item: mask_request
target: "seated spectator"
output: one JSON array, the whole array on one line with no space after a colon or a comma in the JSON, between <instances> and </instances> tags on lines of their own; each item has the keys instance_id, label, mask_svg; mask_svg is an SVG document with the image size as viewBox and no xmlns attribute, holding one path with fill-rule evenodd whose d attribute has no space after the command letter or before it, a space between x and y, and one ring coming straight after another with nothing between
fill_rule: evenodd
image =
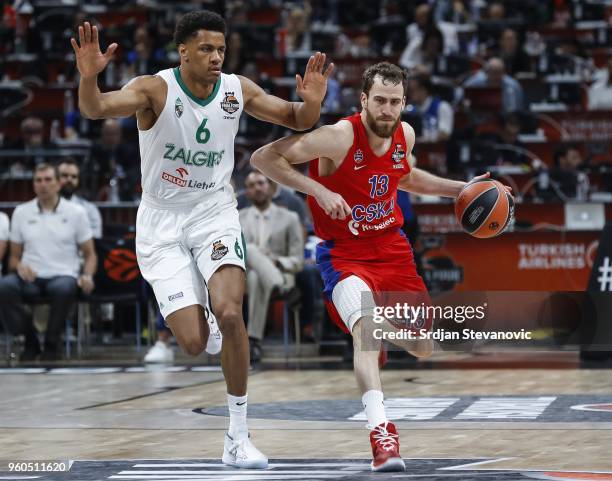
<instances>
[{"instance_id":1,"label":"seated spectator","mask_svg":"<svg viewBox=\"0 0 612 481\"><path fill-rule=\"evenodd\" d=\"M80 180L80 168L74 159L70 158L66 158L59 163L58 168L60 187L60 193L62 197L75 203L83 207L87 215L94 239L100 239L102 236L102 219L100 211L97 206L82 197L75 194L79 190Z\"/></svg>"},{"instance_id":2,"label":"seated spectator","mask_svg":"<svg viewBox=\"0 0 612 481\"><path fill-rule=\"evenodd\" d=\"M546 181L541 181L536 184L536 194L539 199L546 201L557 200L565 201L571 199L576 199L585 200L588 193L588 178L585 173L581 171L583 167L583 161L581 153L576 146L571 144L560 147L554 154L554 160L555 164L546 177Z\"/></svg>"},{"instance_id":3,"label":"seated spectator","mask_svg":"<svg viewBox=\"0 0 612 481\"><path fill-rule=\"evenodd\" d=\"M434 142L447 140L452 133L453 129L454 115L453 110L450 104L436 96L432 96L432 84L429 75L418 75L410 79L408 88L409 102L406 109L409 113L417 114L421 118L422 132L421 140Z\"/></svg>"},{"instance_id":4,"label":"seated spectator","mask_svg":"<svg viewBox=\"0 0 612 481\"><path fill-rule=\"evenodd\" d=\"M506 72L512 76L518 72L530 72L532 69L529 57L522 49L520 45L518 35L516 31L510 28L506 28L502 32L499 40L498 55L504 62Z\"/></svg>"},{"instance_id":5,"label":"seated spectator","mask_svg":"<svg viewBox=\"0 0 612 481\"><path fill-rule=\"evenodd\" d=\"M247 196L254 206L240 210L240 221L245 238L247 254L246 259L247 269L248 310L249 314L248 333L251 343L251 359L255 362L261 358L261 340L263 339L270 297L274 290L287 291L295 285L295 274L302 269L304 257L304 242L303 229L296 214L273 203L269 181L263 174L254 171L249 174L245 181Z\"/></svg>"},{"instance_id":6,"label":"seated spectator","mask_svg":"<svg viewBox=\"0 0 612 481\"><path fill-rule=\"evenodd\" d=\"M421 41L414 42L407 46L400 58L399 63L402 67L412 70L420 66L426 68L430 73L434 71L435 65L439 56L444 54L444 38L440 30L436 27L432 27L425 31Z\"/></svg>"},{"instance_id":7,"label":"seated spectator","mask_svg":"<svg viewBox=\"0 0 612 481\"><path fill-rule=\"evenodd\" d=\"M518 113L510 113L502 116L501 121L501 130L497 132L489 132L479 135L476 139L487 141L493 143L497 157L496 159L492 159L491 165L524 165L529 163L529 159L526 153L526 146L519 140L519 136L521 129L521 122Z\"/></svg>"},{"instance_id":8,"label":"seated spectator","mask_svg":"<svg viewBox=\"0 0 612 481\"><path fill-rule=\"evenodd\" d=\"M25 118L20 125L21 138L7 146L10 149L17 149L22 150L27 154L11 161L11 171L15 173L20 172L24 172L33 170L34 166L40 163L49 162L50 157L43 155L43 149L56 149L56 144L45 140L44 125L43 120L37 117L30 116Z\"/></svg>"},{"instance_id":9,"label":"seated spectator","mask_svg":"<svg viewBox=\"0 0 612 481\"><path fill-rule=\"evenodd\" d=\"M434 27L433 17L431 14L431 8L426 2L417 6L414 11L414 21L406 27L406 33L407 45L422 41L425 31Z\"/></svg>"},{"instance_id":10,"label":"seated spectator","mask_svg":"<svg viewBox=\"0 0 612 481\"><path fill-rule=\"evenodd\" d=\"M310 17L310 9L309 4L305 4L305 8L296 7L292 8L286 18L285 26L282 30L285 35L280 37L284 39L284 44L281 48L285 55L292 55L297 56L310 55L312 50L311 45L312 41L311 36L309 19Z\"/></svg>"},{"instance_id":11,"label":"seated spectator","mask_svg":"<svg viewBox=\"0 0 612 481\"><path fill-rule=\"evenodd\" d=\"M499 2L494 2L489 5L487 12L487 20L492 21L496 21L503 22L506 18L506 11L503 3Z\"/></svg>"},{"instance_id":12,"label":"seated spectator","mask_svg":"<svg viewBox=\"0 0 612 481\"><path fill-rule=\"evenodd\" d=\"M377 55L372 45L372 38L368 32L360 32L352 36L340 32L336 37L335 45L333 53L335 57L352 57L356 58L371 57Z\"/></svg>"},{"instance_id":13,"label":"seated spectator","mask_svg":"<svg viewBox=\"0 0 612 481\"><path fill-rule=\"evenodd\" d=\"M36 198L17 207L13 213L10 240L9 274L0 280L0 310L12 310L21 306L22 300L27 301L43 296L50 299L50 311L44 345L43 360L56 360L59 356L61 332L76 298L78 286L88 295L94 289L93 278L97 264L91 230L85 212L82 207L61 198L59 194L59 181L57 171L52 165L42 163L37 166L34 173L34 188ZM34 360L41 350L31 317L25 326L25 349L21 360ZM80 268L79 249L84 254L83 272L79 275ZM13 326L19 323L15 319Z\"/></svg>"},{"instance_id":14,"label":"seated spectator","mask_svg":"<svg viewBox=\"0 0 612 481\"><path fill-rule=\"evenodd\" d=\"M278 184L268 178L268 181L272 195L272 202L276 205L287 209L297 214L301 224L304 226L309 220L308 210L304 199L287 187ZM252 202L246 191L237 197L239 210L251 206Z\"/></svg>"},{"instance_id":15,"label":"seated spectator","mask_svg":"<svg viewBox=\"0 0 612 481\"><path fill-rule=\"evenodd\" d=\"M239 32L233 32L229 35L228 40L227 49L224 64L224 71L229 72L240 72L247 62L245 45L243 45L242 36ZM243 71L241 75L244 75Z\"/></svg>"},{"instance_id":16,"label":"seated spectator","mask_svg":"<svg viewBox=\"0 0 612 481\"><path fill-rule=\"evenodd\" d=\"M148 74L158 70L165 57L165 53L163 49L155 48L154 39L148 27L143 24L135 30L133 39L134 45L132 50L128 52L126 58L128 66L128 76L131 78L135 76Z\"/></svg>"},{"instance_id":17,"label":"seated spectator","mask_svg":"<svg viewBox=\"0 0 612 481\"><path fill-rule=\"evenodd\" d=\"M120 184L117 195L121 198L114 199L110 192L103 193L107 200L115 201L122 200L133 200L134 189L140 180L139 152L136 145L123 140L122 127L117 119L105 119L102 125L100 140L93 145L91 154L95 173L108 179L115 178Z\"/></svg>"},{"instance_id":18,"label":"seated spectator","mask_svg":"<svg viewBox=\"0 0 612 481\"><path fill-rule=\"evenodd\" d=\"M454 23L463 23L461 22L454 22L445 18L445 14L439 11L442 2L438 2L435 7L436 12L432 16L432 7L426 3L422 3L415 8L414 21L406 27L406 37L407 41L406 46L405 53L414 50L417 46L422 44L425 34L430 31L438 29L442 35L443 39L442 44L444 47L442 51L446 54L457 50L459 46L458 44L457 29Z\"/></svg>"},{"instance_id":19,"label":"seated spectator","mask_svg":"<svg viewBox=\"0 0 612 481\"><path fill-rule=\"evenodd\" d=\"M484 69L476 73L467 79L464 83L464 87L500 87L502 92L502 104L504 112L512 112L522 110L524 105L524 93L520 84L513 78L505 73L505 67L502 59L496 57L489 59Z\"/></svg>"},{"instance_id":20,"label":"seated spectator","mask_svg":"<svg viewBox=\"0 0 612 481\"><path fill-rule=\"evenodd\" d=\"M470 10L470 0L441 0L435 3L435 11L434 15L437 22L448 22L454 24L466 24L472 21Z\"/></svg>"},{"instance_id":21,"label":"seated spectator","mask_svg":"<svg viewBox=\"0 0 612 481\"><path fill-rule=\"evenodd\" d=\"M603 69L595 82L590 88L588 92L588 110L612 110L612 57L609 57L607 64L607 69Z\"/></svg>"}]
</instances>

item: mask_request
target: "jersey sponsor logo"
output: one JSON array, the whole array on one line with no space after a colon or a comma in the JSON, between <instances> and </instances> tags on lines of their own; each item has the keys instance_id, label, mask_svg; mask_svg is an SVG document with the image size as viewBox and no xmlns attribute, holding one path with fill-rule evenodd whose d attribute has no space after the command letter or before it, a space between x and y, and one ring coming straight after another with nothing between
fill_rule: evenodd
<instances>
[{"instance_id":1,"label":"jersey sponsor logo","mask_svg":"<svg viewBox=\"0 0 612 481\"><path fill-rule=\"evenodd\" d=\"M395 205L395 200L392 198L386 201L381 201L372 203L365 206L361 204L355 205L352 209L352 219L357 222L362 222L364 221L369 223L387 217L393 212Z\"/></svg>"},{"instance_id":2,"label":"jersey sponsor logo","mask_svg":"<svg viewBox=\"0 0 612 481\"><path fill-rule=\"evenodd\" d=\"M230 114L232 114L239 110L240 106L239 102L235 96L233 92L225 92L225 95L223 99L220 103L222 110Z\"/></svg>"},{"instance_id":3,"label":"jersey sponsor logo","mask_svg":"<svg viewBox=\"0 0 612 481\"><path fill-rule=\"evenodd\" d=\"M168 300L171 301L173 301L180 298L183 298L184 296L183 292L182 291L175 294L168 296Z\"/></svg>"},{"instance_id":4,"label":"jersey sponsor logo","mask_svg":"<svg viewBox=\"0 0 612 481\"><path fill-rule=\"evenodd\" d=\"M211 260L215 261L219 260L225 256L228 252L228 248L219 240L214 242L213 245L211 256Z\"/></svg>"},{"instance_id":5,"label":"jersey sponsor logo","mask_svg":"<svg viewBox=\"0 0 612 481\"><path fill-rule=\"evenodd\" d=\"M349 221L348 226L349 231L354 235L358 236L361 232L382 230L395 223L396 220L394 216L387 219L383 222L375 225L369 224L362 224L353 220Z\"/></svg>"},{"instance_id":6,"label":"jersey sponsor logo","mask_svg":"<svg viewBox=\"0 0 612 481\"><path fill-rule=\"evenodd\" d=\"M379 230L383 230L389 226L394 224L396 220L394 216L387 219L383 222L375 225L367 224L362 225L362 231L369 231L373 230L375 231Z\"/></svg>"},{"instance_id":7,"label":"jersey sponsor logo","mask_svg":"<svg viewBox=\"0 0 612 481\"><path fill-rule=\"evenodd\" d=\"M359 170L367 166L365 165L357 166L356 164L354 167L354 170Z\"/></svg>"},{"instance_id":8,"label":"jersey sponsor logo","mask_svg":"<svg viewBox=\"0 0 612 481\"><path fill-rule=\"evenodd\" d=\"M175 176L164 171L161 175L161 178L164 180L179 186L183 187L187 186L187 180L183 179L180 177Z\"/></svg>"},{"instance_id":9,"label":"jersey sponsor logo","mask_svg":"<svg viewBox=\"0 0 612 481\"><path fill-rule=\"evenodd\" d=\"M177 97L175 101L175 114L177 118L180 118L182 116L184 109L184 107L180 97Z\"/></svg>"},{"instance_id":10,"label":"jersey sponsor logo","mask_svg":"<svg viewBox=\"0 0 612 481\"><path fill-rule=\"evenodd\" d=\"M401 144L400 145L399 143L395 145L395 149L393 153L392 154L392 160L398 163L400 162L405 158L406 154Z\"/></svg>"},{"instance_id":11,"label":"jersey sponsor logo","mask_svg":"<svg viewBox=\"0 0 612 481\"><path fill-rule=\"evenodd\" d=\"M191 179L184 179L190 174L185 168L180 168L175 170L180 176L180 177L170 174L164 171L161 175L161 178L180 187L184 187L205 190L211 190L216 186L216 182L212 182L208 183Z\"/></svg>"},{"instance_id":12,"label":"jersey sponsor logo","mask_svg":"<svg viewBox=\"0 0 612 481\"><path fill-rule=\"evenodd\" d=\"M357 149L354 154L354 159L355 163L360 163L363 161L364 157L363 152L362 153L361 149Z\"/></svg>"},{"instance_id":13,"label":"jersey sponsor logo","mask_svg":"<svg viewBox=\"0 0 612 481\"><path fill-rule=\"evenodd\" d=\"M167 160L176 161L181 160L184 165L192 165L198 167L204 166L211 168L220 164L226 151L223 150L219 151L193 151L190 149L178 146L173 143L166 143L165 146L166 151L165 152L163 158Z\"/></svg>"}]
</instances>

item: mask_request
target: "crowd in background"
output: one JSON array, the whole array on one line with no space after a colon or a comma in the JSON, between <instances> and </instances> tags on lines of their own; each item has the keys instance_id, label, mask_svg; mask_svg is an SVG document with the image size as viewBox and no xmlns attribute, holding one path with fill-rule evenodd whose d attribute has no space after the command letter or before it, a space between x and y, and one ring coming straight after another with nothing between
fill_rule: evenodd
<instances>
[{"instance_id":1,"label":"crowd in background","mask_svg":"<svg viewBox=\"0 0 612 481\"><path fill-rule=\"evenodd\" d=\"M39 167L62 162L57 178L57 196L78 203L91 228L88 239L103 237L100 213L90 202L139 202L139 155L135 118L91 122L79 116L75 86L78 79L68 38L75 36L76 26L86 20L100 26L102 47L116 41L121 47L99 79L101 90L120 88L133 77L176 65L179 59L172 37L175 21L185 11L206 7L223 14L229 24L224 72L245 75L271 93L295 100L294 73L300 73L313 51L324 51L337 65L336 74L330 79L321 122L332 122L358 109L361 66L385 59L398 63L411 74L403 117L417 131L416 161L420 159L419 146L445 143L442 160L425 168L462 179L491 166L531 175L538 180L526 198L539 201L587 200L593 190L610 191L610 167L592 162L594 153L568 141L554 146L553 165L547 166L529 151L526 139L534 136L546 141L536 119L543 112L567 111L579 113L612 110L612 57L609 46L612 33L612 8L608 2L587 2L580 0L428 0L195 1L179 3L159 1L145 9L140 2L88 1L73 5L47 7L45 2L23 0L5 3L0 31L0 88L3 94L0 143L0 187L8 193L13 179L33 178L36 197ZM299 291L303 334L309 340L318 300L318 275L309 257L314 240L310 218L303 198L249 170L248 158L253 149L284 134L285 130L243 115L240 127L234 180L249 253L248 314L253 357L260 357L269 300L276 294L291 298L292 292ZM25 242L0 212L0 258L5 256L7 241ZM51 102L55 107L26 101L32 92ZM603 181L596 188L587 181L590 173L601 173ZM82 249L84 233L77 234L69 249ZM407 224L414 223L410 200L406 200ZM159 349L167 347L168 335L161 333ZM57 344L57 325L53 327L50 344Z\"/></svg>"}]
</instances>

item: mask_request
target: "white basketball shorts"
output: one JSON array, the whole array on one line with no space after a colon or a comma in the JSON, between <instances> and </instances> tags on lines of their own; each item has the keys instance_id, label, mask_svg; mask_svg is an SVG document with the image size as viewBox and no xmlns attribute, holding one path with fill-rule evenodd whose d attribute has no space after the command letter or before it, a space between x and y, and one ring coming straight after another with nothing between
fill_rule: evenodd
<instances>
[{"instance_id":1,"label":"white basketball shorts","mask_svg":"<svg viewBox=\"0 0 612 481\"><path fill-rule=\"evenodd\" d=\"M223 265L235 265L245 270L245 247L235 199L231 188L225 188L219 192L211 195L195 205L165 204L163 200L151 198L145 194L138 210L136 225L136 253L142 275L151 285L164 318L181 308L197 304L208 307L207 284L214 273Z\"/></svg>"}]
</instances>

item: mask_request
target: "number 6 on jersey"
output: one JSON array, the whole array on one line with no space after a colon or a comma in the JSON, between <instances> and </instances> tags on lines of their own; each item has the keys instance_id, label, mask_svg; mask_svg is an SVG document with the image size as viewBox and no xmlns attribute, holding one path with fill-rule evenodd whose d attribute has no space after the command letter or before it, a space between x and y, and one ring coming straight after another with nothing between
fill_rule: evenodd
<instances>
[{"instance_id":1,"label":"number 6 on jersey","mask_svg":"<svg viewBox=\"0 0 612 481\"><path fill-rule=\"evenodd\" d=\"M210 138L210 131L205 127L208 119L204 118L201 123L196 132L196 140L198 143L203 144L207 143Z\"/></svg>"}]
</instances>

